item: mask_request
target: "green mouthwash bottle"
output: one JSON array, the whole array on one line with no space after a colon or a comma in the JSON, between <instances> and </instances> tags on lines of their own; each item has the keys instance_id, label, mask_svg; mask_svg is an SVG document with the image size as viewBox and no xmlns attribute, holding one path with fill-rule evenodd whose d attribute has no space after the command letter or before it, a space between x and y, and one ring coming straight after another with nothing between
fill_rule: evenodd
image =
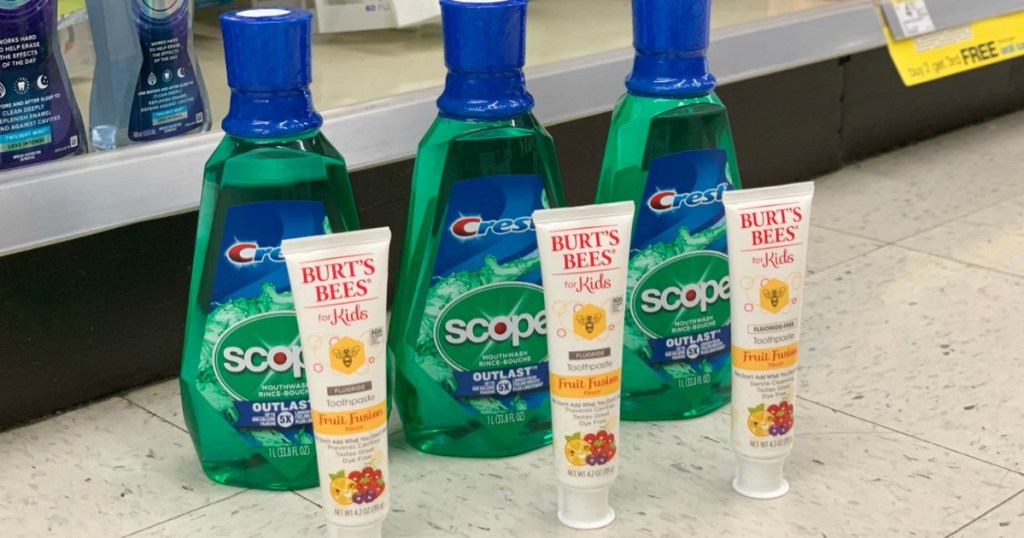
<instances>
[{"instance_id":1,"label":"green mouthwash bottle","mask_svg":"<svg viewBox=\"0 0 1024 538\"><path fill-rule=\"evenodd\" d=\"M635 201L637 211L628 278L623 383L622 418L630 420L665 420L701 416L726 404L731 396L730 289L722 192L741 187L726 109L713 92L716 82L707 69L706 52L709 36L710 0L633 0L635 64L626 82L628 93L618 102L613 115L596 202Z\"/></svg>"},{"instance_id":2,"label":"green mouthwash bottle","mask_svg":"<svg viewBox=\"0 0 1024 538\"><path fill-rule=\"evenodd\" d=\"M180 382L184 415L204 471L213 481L237 486L278 490L314 487L318 482L311 418L298 330L285 262L280 250L281 240L356 229L358 225L348 174L343 158L319 132L323 119L314 110L308 86L311 82L311 13L299 9L254 9L221 15L231 100L229 113L223 122L225 138L206 165L197 236Z\"/></svg>"},{"instance_id":3,"label":"green mouthwash bottle","mask_svg":"<svg viewBox=\"0 0 1024 538\"><path fill-rule=\"evenodd\" d=\"M534 102L523 81L526 0L441 0L448 77L438 104L441 113L421 142L416 162L398 285L391 322L389 348L397 367L396 400L408 442L421 451L449 456L498 457L526 452L551 443L551 428L546 335L547 328L533 215L536 209L563 206L561 180L552 139L531 113Z\"/></svg>"}]
</instances>

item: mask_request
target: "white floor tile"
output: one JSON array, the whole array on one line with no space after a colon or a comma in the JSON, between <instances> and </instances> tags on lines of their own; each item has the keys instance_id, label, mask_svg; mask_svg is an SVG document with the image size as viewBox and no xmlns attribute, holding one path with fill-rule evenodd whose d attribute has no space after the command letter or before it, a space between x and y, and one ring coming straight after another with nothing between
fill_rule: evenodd
<instances>
[{"instance_id":1,"label":"white floor tile","mask_svg":"<svg viewBox=\"0 0 1024 538\"><path fill-rule=\"evenodd\" d=\"M385 526L390 536L443 537L501 536L506 537L564 536L588 538L706 536L940 536L950 533L1022 487L1024 477L803 401L797 404L797 440L786 473L793 487L788 496L772 501L753 501L735 494L730 486L734 458L729 442L729 415L715 413L694 421L657 423L624 423L621 435L622 471L612 492L612 504L619 518L603 530L580 532L562 527L556 520L556 492L551 449L542 449L523 456L499 460L464 460L394 493L394 510Z\"/></svg>"},{"instance_id":2,"label":"white floor tile","mask_svg":"<svg viewBox=\"0 0 1024 538\"><path fill-rule=\"evenodd\" d=\"M180 392L180 386L177 378L156 383L132 391L126 394L125 398L183 430L187 430L182 411Z\"/></svg>"},{"instance_id":3,"label":"white floor tile","mask_svg":"<svg viewBox=\"0 0 1024 538\"><path fill-rule=\"evenodd\" d=\"M1024 364L1017 350L1024 349L1024 331L1020 331L1020 297L1024 292L1024 279L958 263L889 245L835 270L809 276L801 346L801 393L804 397L997 464L1024 471L1024 428L1020 427L1024 404L1019 391L1024 384Z\"/></svg>"},{"instance_id":4,"label":"white floor tile","mask_svg":"<svg viewBox=\"0 0 1024 538\"><path fill-rule=\"evenodd\" d=\"M953 538L1019 538L1024 535L1024 491L1015 497L954 535Z\"/></svg>"},{"instance_id":5,"label":"white floor tile","mask_svg":"<svg viewBox=\"0 0 1024 538\"><path fill-rule=\"evenodd\" d=\"M269 492L250 490L227 499L131 535L131 538L163 538L204 537L217 538L231 536L253 538L326 537L325 521L320 509L291 492Z\"/></svg>"},{"instance_id":6,"label":"white floor tile","mask_svg":"<svg viewBox=\"0 0 1024 538\"><path fill-rule=\"evenodd\" d=\"M980 211L904 240L898 244L917 250L1018 275L1024 276L1024 197L1018 197Z\"/></svg>"},{"instance_id":7,"label":"white floor tile","mask_svg":"<svg viewBox=\"0 0 1024 538\"><path fill-rule=\"evenodd\" d=\"M1016 112L976 125L957 130L934 139L934 143L941 146L957 150L999 157L1020 162L1024 160L1024 112Z\"/></svg>"},{"instance_id":8,"label":"white floor tile","mask_svg":"<svg viewBox=\"0 0 1024 538\"><path fill-rule=\"evenodd\" d=\"M1024 178L1018 163L991 156L948 150L929 141L857 164L816 180L816 190L812 216L815 224L831 229L886 242L896 241L951 221L1012 197L1024 195Z\"/></svg>"},{"instance_id":9,"label":"white floor tile","mask_svg":"<svg viewBox=\"0 0 1024 538\"><path fill-rule=\"evenodd\" d=\"M810 234L807 269L810 274L822 271L863 255L884 245L884 243L818 227L812 226Z\"/></svg>"},{"instance_id":10,"label":"white floor tile","mask_svg":"<svg viewBox=\"0 0 1024 538\"><path fill-rule=\"evenodd\" d=\"M240 490L212 484L202 473L189 439L186 434L120 398L116 398L0 435L0 460L5 464L0 479L0 523L4 537L77 536L121 536L235 494Z\"/></svg>"}]
</instances>

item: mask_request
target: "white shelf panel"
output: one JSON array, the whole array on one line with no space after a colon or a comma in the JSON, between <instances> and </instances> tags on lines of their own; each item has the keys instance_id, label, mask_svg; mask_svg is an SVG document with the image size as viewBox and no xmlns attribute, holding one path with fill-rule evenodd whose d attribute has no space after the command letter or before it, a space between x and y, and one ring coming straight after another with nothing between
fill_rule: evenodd
<instances>
[{"instance_id":1,"label":"white shelf panel","mask_svg":"<svg viewBox=\"0 0 1024 538\"><path fill-rule=\"evenodd\" d=\"M103 154L93 155L7 172L0 179L0 255L11 253L132 223L191 210L197 206L200 192L202 167L221 137L217 132ZM360 49L350 41L363 34L318 38L317 58L328 57L327 70L339 79L318 82L314 89L320 109L334 100L323 92L336 91L342 103L399 91L410 92L378 100L335 107L325 114L325 134L342 150L353 170L413 156L418 141L437 113L434 105L442 75L439 39L434 50L409 54L417 67L436 74L433 79L388 64L396 54L380 54L377 68L334 70L330 62L343 54L320 50L334 40L343 40L345 55ZM733 82L874 48L884 44L878 16L871 0L756 1L740 0L731 3L715 0L716 19L724 6L768 5L745 22L728 24L719 17L712 32L711 65L721 83ZM629 0L544 0L531 3L533 33L544 23L543 8L564 4L596 2L619 8L615 33L609 23L605 40L596 44L577 33L576 37L561 35L554 26L529 37L528 84L537 101L536 113L544 123L551 124L610 110L623 91L623 80L631 66ZM202 59L209 87L223 86L223 68ZM372 87L358 90L369 78L392 77L396 86ZM200 52L215 47L212 38L198 37ZM369 43L361 53L372 56L380 50ZM219 105L215 94L213 102L215 113ZM576 39L576 48L566 45Z\"/></svg>"}]
</instances>

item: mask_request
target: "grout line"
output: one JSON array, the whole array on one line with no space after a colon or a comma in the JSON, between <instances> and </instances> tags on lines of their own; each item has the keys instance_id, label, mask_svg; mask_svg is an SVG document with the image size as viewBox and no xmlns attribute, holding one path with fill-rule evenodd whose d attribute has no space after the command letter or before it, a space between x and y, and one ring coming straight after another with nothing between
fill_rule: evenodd
<instances>
[{"instance_id":1,"label":"grout line","mask_svg":"<svg viewBox=\"0 0 1024 538\"><path fill-rule=\"evenodd\" d=\"M807 277L815 276L845 265L850 262L855 261L872 254L892 245L886 244L882 244L868 251L836 263L822 269L819 269L815 271L807 271Z\"/></svg>"},{"instance_id":2,"label":"grout line","mask_svg":"<svg viewBox=\"0 0 1024 538\"><path fill-rule=\"evenodd\" d=\"M190 514L239 496L251 490L244 489L243 490L231 495L177 515L141 529L139 529L123 536L122 538L126 538L137 535L143 532L165 524Z\"/></svg>"},{"instance_id":3,"label":"grout line","mask_svg":"<svg viewBox=\"0 0 1024 538\"><path fill-rule=\"evenodd\" d=\"M994 511L1005 505L1017 497L1024 493L1024 488L1008 498L999 503L962 526L958 528L944 538L951 538Z\"/></svg>"},{"instance_id":4,"label":"grout line","mask_svg":"<svg viewBox=\"0 0 1024 538\"><path fill-rule=\"evenodd\" d=\"M953 134L984 125L1007 114L981 120L935 134L922 139L916 140L855 162L854 164L861 164L873 159L879 158L906 150L917 148L926 151L930 149L943 153L949 152L966 156L982 157L996 160L1004 164L1018 167L1023 163L1015 159L1011 159L1001 155L995 155L964 149L957 145L940 143L939 139ZM928 144L932 144L931 148L923 147ZM877 176L884 176L878 172ZM1009 113L1020 112L1018 110Z\"/></svg>"},{"instance_id":5,"label":"grout line","mask_svg":"<svg viewBox=\"0 0 1024 538\"><path fill-rule=\"evenodd\" d=\"M883 246L893 243L886 240L867 236L852 232L831 227L826 225L816 224L812 222L812 227L819 228L832 232L846 235L860 239L867 240L875 243L879 243Z\"/></svg>"},{"instance_id":6,"label":"grout line","mask_svg":"<svg viewBox=\"0 0 1024 538\"><path fill-rule=\"evenodd\" d=\"M971 210L965 213L895 240L889 241L835 228L825 225L817 224L812 222L812 226L835 232L844 234L863 239L886 244L895 244L928 232L949 224L965 219L1001 204L1020 198L1024 198L1024 194L1013 194L1007 197ZM862 168L857 168L856 172L877 178L887 179L885 175L866 170ZM871 157L872 158L880 157L901 151L918 144L913 144ZM959 150L953 150L959 153L966 155L993 157L989 155L974 152ZM845 165L832 173L848 169L864 161ZM819 176L811 181L818 181L823 176ZM1007 161L1019 165L1022 163L1015 161ZM931 138L921 142L935 139Z\"/></svg>"},{"instance_id":7,"label":"grout line","mask_svg":"<svg viewBox=\"0 0 1024 538\"><path fill-rule=\"evenodd\" d=\"M974 263L948 257L935 253L917 249L912 247L896 244L891 245L896 248L925 255L936 258L955 263L1000 274L1018 279L1024 279L1024 275L1016 274L1003 270Z\"/></svg>"},{"instance_id":8,"label":"grout line","mask_svg":"<svg viewBox=\"0 0 1024 538\"><path fill-rule=\"evenodd\" d=\"M1023 196L1023 195L1011 195L1011 196L985 205L946 221L934 225L892 241L892 245L935 230L944 226L966 219L984 211L991 209L996 206Z\"/></svg>"},{"instance_id":9,"label":"grout line","mask_svg":"<svg viewBox=\"0 0 1024 538\"><path fill-rule=\"evenodd\" d=\"M835 412L873 425L907 437L957 454L972 459L976 461L994 466L1019 476L1024 476L1024 472L1015 470L1000 464L985 460L981 458L908 433L866 418L857 416L850 413L810 399L803 396L798 396L799 399L830 409Z\"/></svg>"},{"instance_id":10,"label":"grout line","mask_svg":"<svg viewBox=\"0 0 1024 538\"><path fill-rule=\"evenodd\" d=\"M958 264L999 274L1017 279L1024 279L1024 275L1014 273L976 263L953 258L932 252L922 250L909 246L895 242L884 243L877 247L861 254L809 274L808 276L816 276L851 262L875 253L887 247L892 247L903 250L920 254ZM852 234L839 230L836 230L822 226L817 226L833 232ZM864 239L869 239L876 242L881 241L861 236L855 236ZM901 241L914 236L909 236L899 241Z\"/></svg>"},{"instance_id":11,"label":"grout line","mask_svg":"<svg viewBox=\"0 0 1024 538\"><path fill-rule=\"evenodd\" d=\"M324 508L319 504L308 498L307 498L299 493L295 490L289 490L290 492L294 494L301 499L311 504L319 509L320 509Z\"/></svg>"},{"instance_id":12,"label":"grout line","mask_svg":"<svg viewBox=\"0 0 1024 538\"><path fill-rule=\"evenodd\" d=\"M145 407L133 401L124 395L123 395L119 397L127 402L132 405L142 410L163 422L169 425L178 430L188 434L187 430L177 425Z\"/></svg>"}]
</instances>

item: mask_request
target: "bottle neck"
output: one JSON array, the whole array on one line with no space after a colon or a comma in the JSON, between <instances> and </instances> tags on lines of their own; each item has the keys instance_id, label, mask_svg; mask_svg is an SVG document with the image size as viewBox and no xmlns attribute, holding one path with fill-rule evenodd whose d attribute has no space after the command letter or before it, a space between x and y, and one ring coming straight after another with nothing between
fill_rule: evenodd
<instances>
[{"instance_id":1,"label":"bottle neck","mask_svg":"<svg viewBox=\"0 0 1024 538\"><path fill-rule=\"evenodd\" d=\"M311 94L307 88L288 91L258 92L232 89L229 112L222 125L224 131L233 136L252 139L285 138L319 129L323 123L323 119L314 108Z\"/></svg>"},{"instance_id":2,"label":"bottle neck","mask_svg":"<svg viewBox=\"0 0 1024 538\"><path fill-rule=\"evenodd\" d=\"M449 70L446 80L445 89L436 103L443 116L459 119L480 120L490 120L510 118L532 111L535 99L526 91L525 78L521 70L496 73L465 73Z\"/></svg>"},{"instance_id":3,"label":"bottle neck","mask_svg":"<svg viewBox=\"0 0 1024 538\"><path fill-rule=\"evenodd\" d=\"M637 51L632 72L627 78L626 85L629 92L641 96L682 98L694 97L707 94L713 91L717 83L715 78L709 71L705 51L679 52L658 52L654 53Z\"/></svg>"}]
</instances>

